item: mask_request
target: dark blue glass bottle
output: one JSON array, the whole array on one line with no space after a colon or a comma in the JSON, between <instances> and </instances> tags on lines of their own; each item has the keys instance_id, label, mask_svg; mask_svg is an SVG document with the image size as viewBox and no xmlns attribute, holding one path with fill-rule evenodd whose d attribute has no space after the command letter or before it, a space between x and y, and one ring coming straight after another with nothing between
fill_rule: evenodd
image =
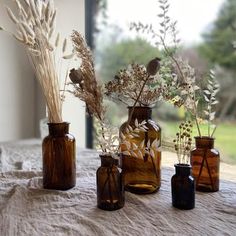
<instances>
[{"instance_id":1,"label":"dark blue glass bottle","mask_svg":"<svg viewBox=\"0 0 236 236\"><path fill-rule=\"evenodd\" d=\"M172 203L173 207L175 207L179 209L185 209L183 210L193 209L195 206L195 186L194 179L191 175L191 166L187 164L176 164L175 166L175 170L176 172L174 176L173 175L171 181L172 199Z\"/></svg>"}]
</instances>

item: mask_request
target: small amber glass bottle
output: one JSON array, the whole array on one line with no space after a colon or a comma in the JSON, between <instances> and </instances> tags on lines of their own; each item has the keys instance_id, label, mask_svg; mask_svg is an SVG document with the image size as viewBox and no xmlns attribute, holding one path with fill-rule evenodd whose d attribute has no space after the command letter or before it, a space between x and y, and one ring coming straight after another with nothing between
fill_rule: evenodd
<instances>
[{"instance_id":1,"label":"small amber glass bottle","mask_svg":"<svg viewBox=\"0 0 236 236\"><path fill-rule=\"evenodd\" d=\"M203 137L195 137L195 140L196 146L191 152L191 157L192 173L196 181L196 190L206 192L214 192L219 190L219 174L220 160L220 156L219 152L215 149L214 148L214 138L212 138L205 136L201 136Z\"/></svg>"},{"instance_id":2,"label":"small amber glass bottle","mask_svg":"<svg viewBox=\"0 0 236 236\"><path fill-rule=\"evenodd\" d=\"M123 207L125 199L124 198L124 186L122 173L120 169L118 167L118 159L113 158L109 155L100 155L101 161L101 165L98 169L96 174L97 184L97 207L101 209L111 211L119 209Z\"/></svg>"},{"instance_id":3,"label":"small amber glass bottle","mask_svg":"<svg viewBox=\"0 0 236 236\"><path fill-rule=\"evenodd\" d=\"M180 209L188 210L189 209L193 209L195 206L195 188L194 179L191 175L191 166L187 164L176 164L175 167L176 174L172 177L171 181L172 201L172 205L177 208Z\"/></svg>"},{"instance_id":4,"label":"small amber glass bottle","mask_svg":"<svg viewBox=\"0 0 236 236\"><path fill-rule=\"evenodd\" d=\"M156 192L160 188L161 184L161 152L156 149L154 157L146 154L141 158L137 157L122 155L122 169L124 174L125 182L125 190L133 193L140 194L147 194ZM148 141L151 143L156 139L160 144L161 138L161 128L151 119L152 109L149 107L135 107L133 114L131 114L132 108L133 107L129 107L129 114L130 126L134 128L135 124L135 120L137 119L139 123L146 120L146 125L148 129L147 132L141 131L138 137L133 138L129 141L139 145L144 140L144 144L147 145ZM127 121L120 127L120 133L122 132L125 136L126 134ZM125 151L124 150L121 144L121 151ZM130 118L131 115L133 116Z\"/></svg>"},{"instance_id":5,"label":"small amber glass bottle","mask_svg":"<svg viewBox=\"0 0 236 236\"><path fill-rule=\"evenodd\" d=\"M68 133L69 131L69 123L65 122L61 123L48 123L49 131L49 135L45 137L42 144L43 166L43 187L47 189L67 190L75 186L76 182L76 152L75 139L72 135Z\"/></svg>"}]
</instances>

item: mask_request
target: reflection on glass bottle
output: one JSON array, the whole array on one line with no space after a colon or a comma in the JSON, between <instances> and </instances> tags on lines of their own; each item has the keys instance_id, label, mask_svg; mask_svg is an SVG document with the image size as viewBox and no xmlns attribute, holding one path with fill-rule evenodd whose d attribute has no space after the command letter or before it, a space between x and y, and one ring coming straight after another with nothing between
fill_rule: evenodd
<instances>
[{"instance_id":1,"label":"reflection on glass bottle","mask_svg":"<svg viewBox=\"0 0 236 236\"><path fill-rule=\"evenodd\" d=\"M206 137L195 137L196 146L191 152L191 157L192 173L196 181L196 190L200 191L209 192L214 192L219 190L219 174L220 160L220 156L219 152L215 149L214 148L214 138Z\"/></svg>"},{"instance_id":2,"label":"reflection on glass bottle","mask_svg":"<svg viewBox=\"0 0 236 236\"><path fill-rule=\"evenodd\" d=\"M161 184L161 151L155 150L153 158L151 155L144 154L142 158L132 156L122 155L122 169L124 174L125 182L125 190L133 193L140 194L147 194L156 192L160 188ZM129 125L134 128L135 124L135 120L137 119L139 123L146 120L146 125L148 129L148 132L141 131L137 137L130 139L130 142L138 145L144 140L145 147L150 139L151 144L156 139L160 144L161 138L161 128L151 119L152 109L149 107L135 107L131 118L130 119L132 107L129 107L129 118L130 122ZM120 127L120 133L126 134L125 129L126 131L127 121ZM125 151L121 147L121 151ZM129 139L129 137L126 138Z\"/></svg>"},{"instance_id":3,"label":"reflection on glass bottle","mask_svg":"<svg viewBox=\"0 0 236 236\"><path fill-rule=\"evenodd\" d=\"M96 174L97 180L97 204L98 208L105 210L109 210L110 211L119 209L123 207L124 205L124 188L122 172L121 171L118 167L118 159L113 158L109 155L100 155L101 161L101 167L99 167Z\"/></svg>"},{"instance_id":4,"label":"reflection on glass bottle","mask_svg":"<svg viewBox=\"0 0 236 236\"><path fill-rule=\"evenodd\" d=\"M68 133L69 129L69 123L64 122L62 123L48 123L49 131L49 135L45 137L42 144L43 166L43 187L47 189L67 190L75 186L76 182L76 152L75 139L72 135Z\"/></svg>"}]
</instances>

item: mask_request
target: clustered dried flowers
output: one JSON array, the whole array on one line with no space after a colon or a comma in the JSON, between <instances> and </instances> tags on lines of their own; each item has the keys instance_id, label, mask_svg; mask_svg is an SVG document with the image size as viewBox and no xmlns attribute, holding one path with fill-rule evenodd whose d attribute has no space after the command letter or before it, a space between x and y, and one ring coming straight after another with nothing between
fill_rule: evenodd
<instances>
[{"instance_id":1,"label":"clustered dried flowers","mask_svg":"<svg viewBox=\"0 0 236 236\"><path fill-rule=\"evenodd\" d=\"M188 164L189 160L190 151L191 151L192 138L191 133L192 135L192 125L191 121L184 121L186 122L182 122L179 126L179 130L176 134L176 138L172 141L174 142L174 147L177 154L179 164Z\"/></svg>"},{"instance_id":2,"label":"clustered dried flowers","mask_svg":"<svg viewBox=\"0 0 236 236\"><path fill-rule=\"evenodd\" d=\"M149 106L155 103L159 99L161 91L157 88L151 89L157 84L158 80L158 76L157 72L159 71L160 67L160 58L155 58L149 62L146 67L144 65L134 64L129 65L128 69L123 69L118 72L114 79L105 84L105 90L106 88L105 94L111 99L115 101L123 103L130 106Z\"/></svg>"},{"instance_id":3,"label":"clustered dried flowers","mask_svg":"<svg viewBox=\"0 0 236 236\"><path fill-rule=\"evenodd\" d=\"M198 133L200 137L202 136L200 128L199 121L203 119L199 117L198 110L198 106L200 98L204 96L200 92L200 88L196 85L196 81L195 70L188 63L188 62L179 57L176 56L176 52L179 47L180 39L178 38L177 23L176 21L172 21L168 14L169 10L169 4L168 0L159 0L161 13L157 16L160 18L160 28L157 34L152 24L147 24L145 25L140 22L131 24L131 29L135 29L137 32L141 31L151 35L152 39L155 40L155 44L162 47L165 55L165 60L161 60L165 63L160 66L164 69L159 71L160 78L164 78L165 83L166 87L165 93L163 93L163 98L168 101L179 107L184 106L188 112L190 112L194 118L197 127ZM208 117L208 136L213 136L215 129L214 129L211 135L210 133L210 124L215 113L210 112L212 105L216 105L215 92L214 97L214 104L210 105L209 93L208 96L205 91L204 97L208 107L205 113ZM219 88L218 84L214 90L218 92Z\"/></svg>"},{"instance_id":4,"label":"clustered dried flowers","mask_svg":"<svg viewBox=\"0 0 236 236\"><path fill-rule=\"evenodd\" d=\"M26 0L22 2L15 0L16 6L17 6L15 15L9 7L7 7L7 12L9 17L16 26L17 28L17 33L12 35L24 45L31 61L38 80L41 86L47 105L49 122L58 123L62 122L62 101L60 93L59 78L57 71L57 67L55 59L55 48L58 47L59 41L59 34L57 35L54 46L51 42L54 34L56 15L57 12L54 8L53 0L47 2L40 0L36 1L32 0ZM63 44L62 52L65 53L66 43L66 39Z\"/></svg>"}]
</instances>

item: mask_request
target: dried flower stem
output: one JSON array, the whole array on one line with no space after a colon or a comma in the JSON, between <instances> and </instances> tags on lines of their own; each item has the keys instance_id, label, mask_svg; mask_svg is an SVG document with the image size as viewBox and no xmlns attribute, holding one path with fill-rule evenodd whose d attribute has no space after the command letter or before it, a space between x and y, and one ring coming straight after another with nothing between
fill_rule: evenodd
<instances>
[{"instance_id":1,"label":"dried flower stem","mask_svg":"<svg viewBox=\"0 0 236 236\"><path fill-rule=\"evenodd\" d=\"M129 125L132 118L133 113L136 105L138 103L139 99L141 96L143 92L144 88L150 77L150 74L148 74L145 80L144 81L144 82L136 99L132 107L132 110L131 110L129 118L127 122L127 126Z\"/></svg>"}]
</instances>

